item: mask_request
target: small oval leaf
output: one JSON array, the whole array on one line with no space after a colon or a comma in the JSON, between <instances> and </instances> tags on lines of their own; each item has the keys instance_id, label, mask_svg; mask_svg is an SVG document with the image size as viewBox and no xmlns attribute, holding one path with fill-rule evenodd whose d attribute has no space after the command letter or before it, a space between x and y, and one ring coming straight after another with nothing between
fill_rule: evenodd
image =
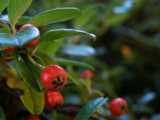
<instances>
[{"instance_id":1,"label":"small oval leaf","mask_svg":"<svg viewBox=\"0 0 160 120\"><path fill-rule=\"evenodd\" d=\"M42 91L43 89L43 87L40 79L40 75L42 71L42 69L41 69L33 64L34 63L31 63L26 54L20 54L22 55L17 55L15 58L15 63L18 70L25 83L29 86L37 91ZM40 60L36 60L34 61L40 62ZM36 59L38 59L37 57ZM41 63L42 65L42 62Z\"/></svg>"},{"instance_id":2,"label":"small oval leaf","mask_svg":"<svg viewBox=\"0 0 160 120\"><path fill-rule=\"evenodd\" d=\"M21 46L22 46L36 39L39 35L40 34L38 29L34 27L28 27L18 32L17 33L15 36L17 39L20 47Z\"/></svg>"},{"instance_id":3,"label":"small oval leaf","mask_svg":"<svg viewBox=\"0 0 160 120\"><path fill-rule=\"evenodd\" d=\"M22 101L24 105L31 114L36 115L40 115L42 112L44 108L44 93L42 92L38 92L31 88L25 85L26 84L22 81L20 81L19 85L19 89L23 90L24 92L24 94L20 96L20 98Z\"/></svg>"},{"instance_id":4,"label":"small oval leaf","mask_svg":"<svg viewBox=\"0 0 160 120\"><path fill-rule=\"evenodd\" d=\"M72 7L66 7L62 8L59 8L53 9L46 11L43 12L37 15L30 20L29 23L34 25L38 27L38 26L48 23L53 23L65 21L73 18L79 15L80 14L80 10L76 8Z\"/></svg>"},{"instance_id":5,"label":"small oval leaf","mask_svg":"<svg viewBox=\"0 0 160 120\"><path fill-rule=\"evenodd\" d=\"M93 55L95 53L95 49L89 46L79 45L74 45L72 46L71 46L67 48L65 48L62 52L68 55L73 56L87 56L85 57Z\"/></svg>"},{"instance_id":6,"label":"small oval leaf","mask_svg":"<svg viewBox=\"0 0 160 120\"><path fill-rule=\"evenodd\" d=\"M62 59L56 59L56 62L60 65L66 65L77 66L86 68L94 71L95 70L94 67L93 67L90 65L86 63L72 60Z\"/></svg>"},{"instance_id":7,"label":"small oval leaf","mask_svg":"<svg viewBox=\"0 0 160 120\"><path fill-rule=\"evenodd\" d=\"M15 46L19 46L19 42L17 41L16 37L10 34L6 33L0 33L0 44L3 45L8 45L9 46L10 45Z\"/></svg>"},{"instance_id":8,"label":"small oval leaf","mask_svg":"<svg viewBox=\"0 0 160 120\"><path fill-rule=\"evenodd\" d=\"M42 35L39 41L39 44L47 41L50 41L66 37L79 35L84 36L90 37L90 38L95 40L96 38L96 36L95 35L81 30L71 29L53 29L55 30L51 30Z\"/></svg>"},{"instance_id":9,"label":"small oval leaf","mask_svg":"<svg viewBox=\"0 0 160 120\"><path fill-rule=\"evenodd\" d=\"M80 109L80 110L76 116L74 120L88 120L91 115L102 105L109 99L107 98L101 97L99 98L98 98L90 102L86 105Z\"/></svg>"},{"instance_id":10,"label":"small oval leaf","mask_svg":"<svg viewBox=\"0 0 160 120\"><path fill-rule=\"evenodd\" d=\"M32 2L32 0L9 0L8 9L8 14L9 20L12 26L13 26L17 23L16 22L18 19L26 10L30 5Z\"/></svg>"}]
</instances>

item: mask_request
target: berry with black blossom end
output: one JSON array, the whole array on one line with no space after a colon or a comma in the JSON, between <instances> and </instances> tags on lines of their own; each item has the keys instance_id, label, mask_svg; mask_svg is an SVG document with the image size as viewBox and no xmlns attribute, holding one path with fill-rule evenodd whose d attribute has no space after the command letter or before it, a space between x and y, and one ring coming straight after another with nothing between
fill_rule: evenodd
<instances>
[{"instance_id":1,"label":"berry with black blossom end","mask_svg":"<svg viewBox=\"0 0 160 120\"><path fill-rule=\"evenodd\" d=\"M65 71L60 67L56 65L49 65L51 66L47 66L46 69L45 67L41 74L41 80L43 87L47 89L47 90L56 91L57 91L63 88L67 81L67 76Z\"/></svg>"},{"instance_id":2,"label":"berry with black blossom end","mask_svg":"<svg viewBox=\"0 0 160 120\"><path fill-rule=\"evenodd\" d=\"M125 114L128 108L128 105L125 99L121 98L114 98L116 99L112 100L109 106L109 109L113 115L118 116L120 116L124 114L124 112Z\"/></svg>"},{"instance_id":3,"label":"berry with black blossom end","mask_svg":"<svg viewBox=\"0 0 160 120\"><path fill-rule=\"evenodd\" d=\"M50 110L55 107L57 108L58 107L62 106L64 102L64 98L63 98L62 94L58 93L60 92L54 91L48 91L45 95L45 106Z\"/></svg>"}]
</instances>

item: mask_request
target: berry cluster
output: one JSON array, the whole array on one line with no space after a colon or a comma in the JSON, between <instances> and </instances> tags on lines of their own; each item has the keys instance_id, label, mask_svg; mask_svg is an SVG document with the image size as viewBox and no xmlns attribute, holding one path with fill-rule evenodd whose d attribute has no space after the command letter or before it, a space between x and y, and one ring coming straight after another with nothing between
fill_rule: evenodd
<instances>
[{"instance_id":1,"label":"berry cluster","mask_svg":"<svg viewBox=\"0 0 160 120\"><path fill-rule=\"evenodd\" d=\"M41 80L42 84L48 91L47 93L46 91L45 98L45 104L48 109L52 109L54 107L58 107L62 105L64 100L63 97L58 91L63 88L67 81L67 76L65 71L60 67L56 65L51 65L47 67L42 71L41 76Z\"/></svg>"}]
</instances>

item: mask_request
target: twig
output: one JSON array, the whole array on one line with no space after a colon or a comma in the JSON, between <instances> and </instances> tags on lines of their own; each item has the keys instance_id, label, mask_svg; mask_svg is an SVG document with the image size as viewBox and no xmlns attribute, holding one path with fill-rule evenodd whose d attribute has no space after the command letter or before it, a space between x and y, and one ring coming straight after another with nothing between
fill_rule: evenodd
<instances>
[{"instance_id":1,"label":"twig","mask_svg":"<svg viewBox=\"0 0 160 120\"><path fill-rule=\"evenodd\" d=\"M40 116L44 119L47 120L53 120L47 116L43 111Z\"/></svg>"}]
</instances>

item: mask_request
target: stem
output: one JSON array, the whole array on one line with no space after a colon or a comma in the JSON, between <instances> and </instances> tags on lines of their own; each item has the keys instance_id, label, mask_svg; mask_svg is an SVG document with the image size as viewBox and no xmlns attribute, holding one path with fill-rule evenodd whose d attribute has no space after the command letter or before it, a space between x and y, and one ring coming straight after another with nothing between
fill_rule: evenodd
<instances>
[{"instance_id":1,"label":"stem","mask_svg":"<svg viewBox=\"0 0 160 120\"><path fill-rule=\"evenodd\" d=\"M15 35L16 34L15 23L12 27L12 34Z\"/></svg>"},{"instance_id":2,"label":"stem","mask_svg":"<svg viewBox=\"0 0 160 120\"><path fill-rule=\"evenodd\" d=\"M43 44L39 44L41 45L36 46L33 50L31 54L31 56L33 56L41 46Z\"/></svg>"},{"instance_id":3,"label":"stem","mask_svg":"<svg viewBox=\"0 0 160 120\"><path fill-rule=\"evenodd\" d=\"M92 94L95 94L101 97L104 95L101 91L97 90L92 90Z\"/></svg>"},{"instance_id":4,"label":"stem","mask_svg":"<svg viewBox=\"0 0 160 120\"><path fill-rule=\"evenodd\" d=\"M42 69L43 69L45 68L46 67L38 63L34 60L30 54L27 54L28 57L31 62L35 65Z\"/></svg>"}]
</instances>

